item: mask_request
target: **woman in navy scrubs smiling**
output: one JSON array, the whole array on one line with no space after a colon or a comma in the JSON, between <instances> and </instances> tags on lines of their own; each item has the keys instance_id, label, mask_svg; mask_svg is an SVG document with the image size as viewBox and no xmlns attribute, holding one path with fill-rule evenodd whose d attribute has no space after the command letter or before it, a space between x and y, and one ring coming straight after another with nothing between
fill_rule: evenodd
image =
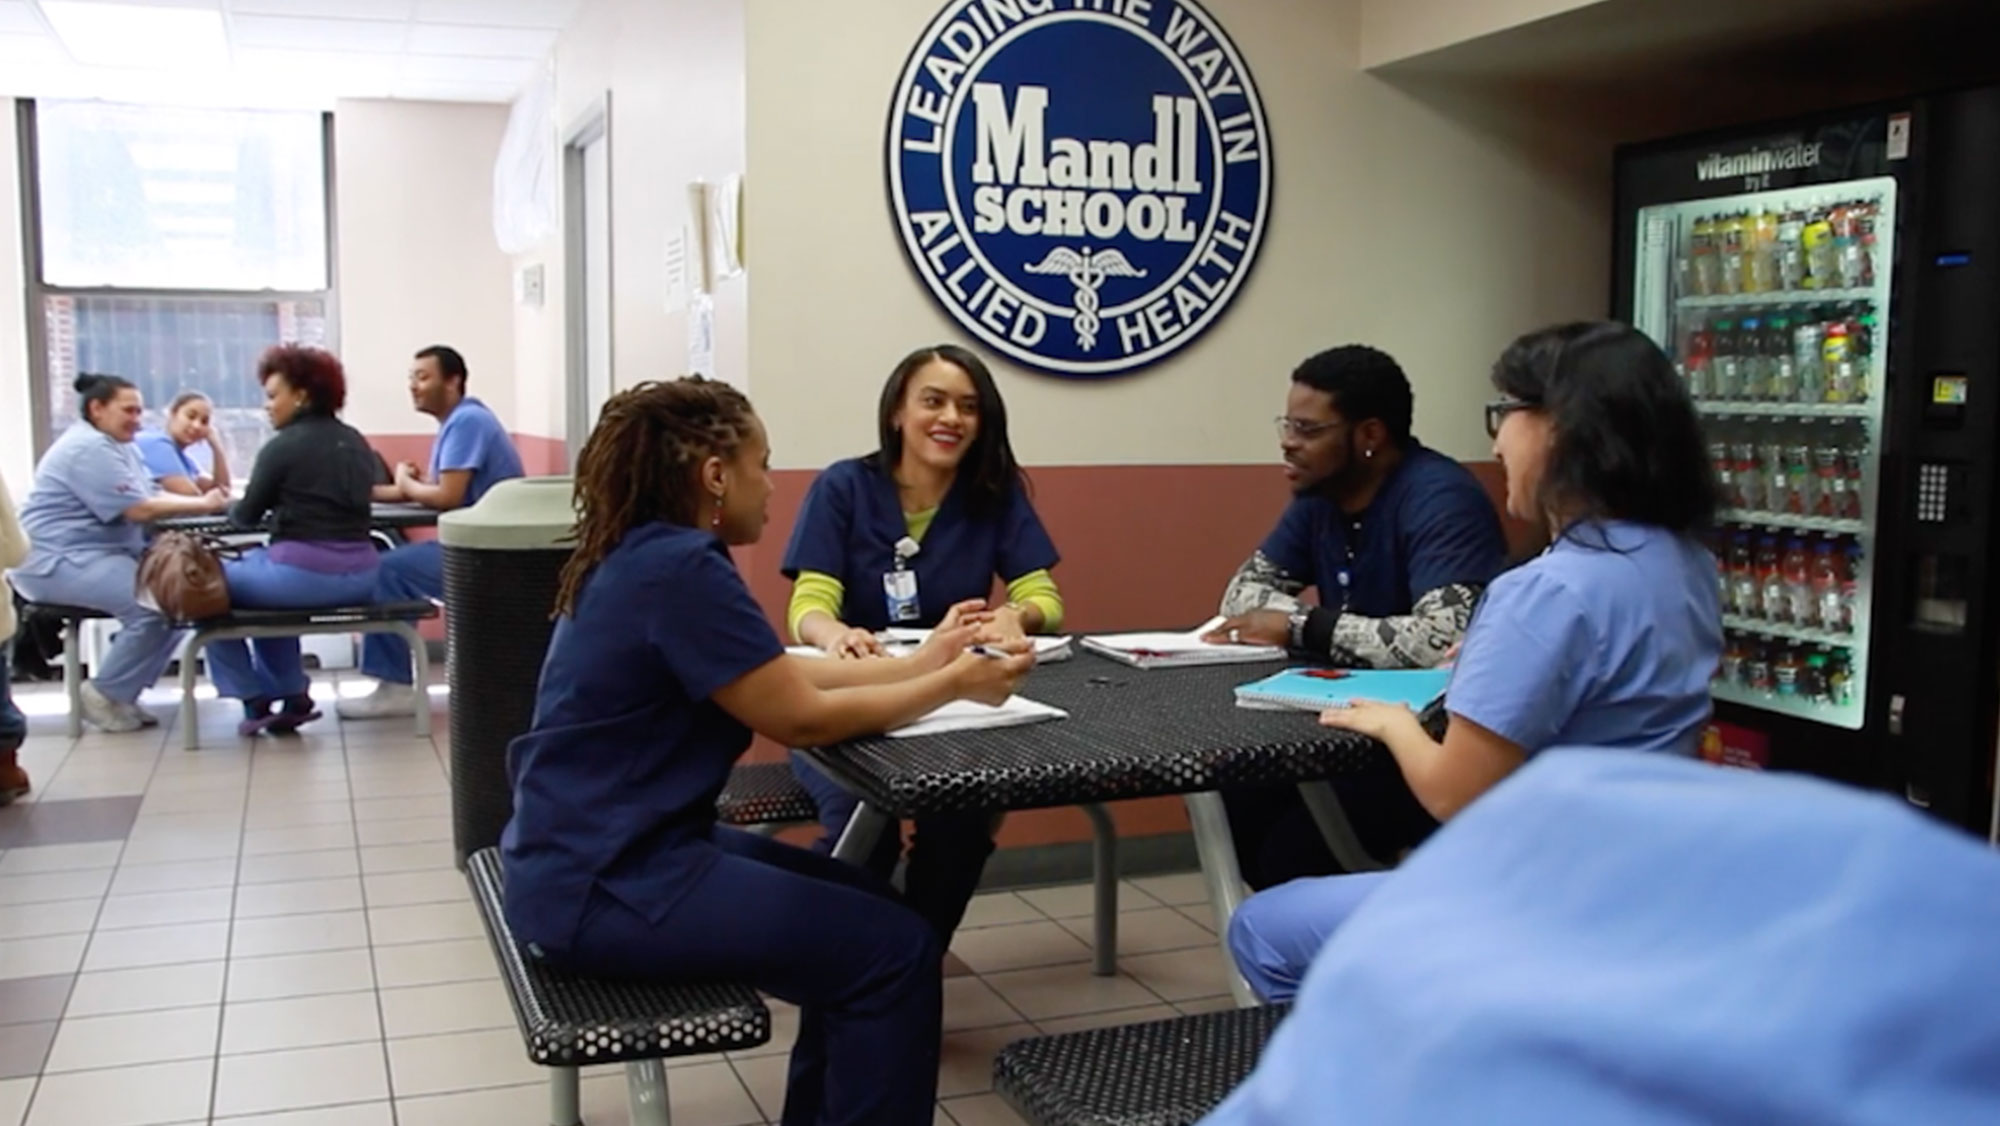
<instances>
[{"instance_id":1,"label":"woman in navy scrubs smiling","mask_svg":"<svg viewBox=\"0 0 2000 1126\"><path fill-rule=\"evenodd\" d=\"M965 651L976 629L949 615L930 643L903 661L834 661L789 658L731 561L727 546L759 539L771 490L766 435L745 396L722 383L685 379L644 384L612 397L584 447L575 480L576 548L564 571L532 728L509 747L515 810L502 838L507 920L532 953L558 967L604 977L742 981L802 1008L782 1122L787 1126L927 1126L932 1120L941 1029L941 946L931 930L879 877L814 853L717 825L714 802L754 730L793 746L820 745L901 725L956 698L1002 702L1033 663L1023 644L998 659Z\"/></svg>"},{"instance_id":2,"label":"woman in navy scrubs smiling","mask_svg":"<svg viewBox=\"0 0 2000 1126\"><path fill-rule=\"evenodd\" d=\"M987 366L969 350L949 344L917 350L898 363L884 386L878 412L879 451L834 464L816 479L804 502L782 565L795 584L787 621L796 639L844 659L881 655L877 633L890 627L931 627L954 611L981 625L980 640L1012 640L1061 629L1063 602L1050 573L1059 558L1028 497L1025 480L1009 443L1005 406ZM994 818L976 814L918 819L905 877L906 899L947 942L961 919L993 847ZM813 795L827 832L820 849L829 851L858 804L852 796L795 755L794 770ZM885 833L868 865L882 875L891 874L901 849L900 833ZM997 577L1007 586L1003 605L986 608Z\"/></svg>"}]
</instances>

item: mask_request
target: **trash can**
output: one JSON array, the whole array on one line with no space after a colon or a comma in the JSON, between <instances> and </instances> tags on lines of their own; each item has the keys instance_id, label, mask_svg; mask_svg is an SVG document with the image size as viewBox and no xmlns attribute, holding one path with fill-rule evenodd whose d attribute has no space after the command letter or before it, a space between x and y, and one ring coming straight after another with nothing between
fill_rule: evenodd
<instances>
[{"instance_id":1,"label":"trash can","mask_svg":"<svg viewBox=\"0 0 2000 1126\"><path fill-rule=\"evenodd\" d=\"M438 523L445 577L450 698L450 762L454 852L461 870L471 853L496 844L513 808L506 759L509 742L531 725L538 678L553 629L551 618L561 571L572 552L565 540L574 526L570 477L538 477L508 480L493 487L474 506L444 514Z\"/></svg>"}]
</instances>

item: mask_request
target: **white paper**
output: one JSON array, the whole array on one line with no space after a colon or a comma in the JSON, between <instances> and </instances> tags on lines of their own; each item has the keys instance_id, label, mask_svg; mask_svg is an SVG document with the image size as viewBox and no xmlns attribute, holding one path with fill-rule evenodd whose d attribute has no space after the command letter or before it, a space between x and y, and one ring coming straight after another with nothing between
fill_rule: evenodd
<instances>
[{"instance_id":1,"label":"white paper","mask_svg":"<svg viewBox=\"0 0 2000 1126\"><path fill-rule=\"evenodd\" d=\"M998 707L962 700L947 704L906 726L887 733L892 737L902 738L962 731L1010 727L1069 718L1066 711L1015 695Z\"/></svg>"},{"instance_id":2,"label":"white paper","mask_svg":"<svg viewBox=\"0 0 2000 1126\"><path fill-rule=\"evenodd\" d=\"M889 656L900 657L911 655L928 638L931 631L922 629L890 628L877 635ZM1053 663L1068 659L1074 654L1073 638L1066 636L1037 636L1032 639L1037 663ZM800 657L825 657L824 651L812 646L789 646L787 652Z\"/></svg>"},{"instance_id":3,"label":"white paper","mask_svg":"<svg viewBox=\"0 0 2000 1126\"><path fill-rule=\"evenodd\" d=\"M690 293L690 263L689 248L692 240L688 230L684 227L668 236L665 252L665 271L666 289L665 312L678 313L687 307Z\"/></svg>"},{"instance_id":4,"label":"white paper","mask_svg":"<svg viewBox=\"0 0 2000 1126\"><path fill-rule=\"evenodd\" d=\"M740 173L725 177L721 184L710 187L706 194L708 234L706 240L709 276L713 283L729 279L742 273L740 215L742 180Z\"/></svg>"},{"instance_id":5,"label":"white paper","mask_svg":"<svg viewBox=\"0 0 2000 1126\"><path fill-rule=\"evenodd\" d=\"M1181 635L1162 632L1139 632L1135 634L1093 634L1084 639L1084 648L1123 660L1131 660L1143 668L1149 664L1246 664L1260 660L1275 660L1285 655L1281 646L1253 646L1249 644L1211 644L1202 640L1203 636L1224 622L1224 618L1211 618Z\"/></svg>"},{"instance_id":6,"label":"white paper","mask_svg":"<svg viewBox=\"0 0 2000 1126\"><path fill-rule=\"evenodd\" d=\"M696 295L690 300L687 330L688 336L688 372L710 378L715 378L713 298L704 292Z\"/></svg>"}]
</instances>

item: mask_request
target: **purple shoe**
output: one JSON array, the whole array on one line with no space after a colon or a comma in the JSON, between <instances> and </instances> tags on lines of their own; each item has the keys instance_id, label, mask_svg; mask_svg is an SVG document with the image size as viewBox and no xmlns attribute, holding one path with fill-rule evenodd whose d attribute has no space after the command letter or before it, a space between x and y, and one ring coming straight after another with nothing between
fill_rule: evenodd
<instances>
[{"instance_id":1,"label":"purple shoe","mask_svg":"<svg viewBox=\"0 0 2000 1126\"><path fill-rule=\"evenodd\" d=\"M291 734L304 724L322 718L322 713L316 708L310 695L302 694L286 698L277 712L270 716L264 728L274 735Z\"/></svg>"},{"instance_id":2,"label":"purple shoe","mask_svg":"<svg viewBox=\"0 0 2000 1126\"><path fill-rule=\"evenodd\" d=\"M253 738L268 727L275 717L271 712L272 702L269 698L251 698L243 701L244 718L240 720L237 729L239 736L245 738Z\"/></svg>"}]
</instances>

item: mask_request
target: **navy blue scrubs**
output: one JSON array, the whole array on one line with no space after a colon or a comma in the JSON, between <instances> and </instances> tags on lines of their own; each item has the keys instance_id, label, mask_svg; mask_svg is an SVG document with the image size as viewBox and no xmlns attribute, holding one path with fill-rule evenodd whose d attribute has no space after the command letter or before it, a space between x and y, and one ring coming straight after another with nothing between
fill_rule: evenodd
<instances>
[{"instance_id":1,"label":"navy blue scrubs","mask_svg":"<svg viewBox=\"0 0 2000 1126\"><path fill-rule=\"evenodd\" d=\"M962 476L943 499L907 568L917 574L918 614L914 621L892 622L883 576L895 569L895 545L909 533L895 482L868 457L837 462L816 478L806 497L781 566L788 579L810 570L835 577L843 584L842 622L854 627L880 631L892 625L931 628L958 602L989 597L997 578L1005 583L1058 564L1059 556L1019 482L999 512L977 513L971 508ZM906 902L929 922L947 944L963 915L994 845L989 814L962 814L917 819L904 880ZM794 773L813 795L826 833L817 847L829 853L859 802L799 756L793 755ZM887 878L901 853L900 833L884 833L867 867Z\"/></svg>"},{"instance_id":2,"label":"navy blue scrubs","mask_svg":"<svg viewBox=\"0 0 2000 1126\"><path fill-rule=\"evenodd\" d=\"M635 529L591 572L571 613L558 621L541 677L533 726L508 749L516 806L501 841L509 925L555 966L594 975L667 980L739 980L802 1007L783 1124L931 1124L941 1029L941 948L931 931L879 878L820 855L716 825L715 800L752 733L713 701L713 693L782 655L783 649L719 540L707 532L658 522Z\"/></svg>"}]
</instances>

